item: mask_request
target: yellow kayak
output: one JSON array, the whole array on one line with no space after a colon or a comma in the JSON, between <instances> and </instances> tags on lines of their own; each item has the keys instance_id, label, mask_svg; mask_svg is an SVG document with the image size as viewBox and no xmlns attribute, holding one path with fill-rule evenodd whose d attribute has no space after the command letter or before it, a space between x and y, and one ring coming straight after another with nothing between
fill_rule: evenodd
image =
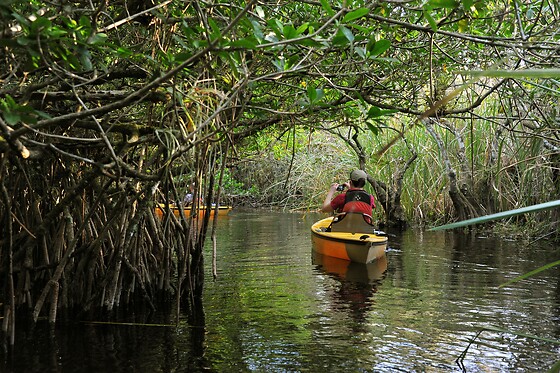
<instances>
[{"instance_id":1,"label":"yellow kayak","mask_svg":"<svg viewBox=\"0 0 560 373\"><path fill-rule=\"evenodd\" d=\"M385 255L388 239L384 232L375 230L372 225L359 222L363 219L362 214L347 213L344 217L329 217L321 220L313 224L311 228L312 234L313 248L317 253L328 256L360 263L369 263ZM341 222L345 219L344 226ZM345 229L340 232L340 228Z\"/></svg>"}]
</instances>

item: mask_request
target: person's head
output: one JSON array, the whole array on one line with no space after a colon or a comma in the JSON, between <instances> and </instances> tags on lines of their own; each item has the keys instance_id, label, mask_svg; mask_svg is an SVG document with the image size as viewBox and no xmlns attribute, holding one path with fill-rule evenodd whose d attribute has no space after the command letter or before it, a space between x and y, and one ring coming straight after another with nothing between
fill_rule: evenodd
<instances>
[{"instance_id":1,"label":"person's head","mask_svg":"<svg viewBox=\"0 0 560 373\"><path fill-rule=\"evenodd\" d=\"M364 171L357 169L351 172L350 176L350 180L352 185L357 188L362 188L366 185L367 175Z\"/></svg>"}]
</instances>

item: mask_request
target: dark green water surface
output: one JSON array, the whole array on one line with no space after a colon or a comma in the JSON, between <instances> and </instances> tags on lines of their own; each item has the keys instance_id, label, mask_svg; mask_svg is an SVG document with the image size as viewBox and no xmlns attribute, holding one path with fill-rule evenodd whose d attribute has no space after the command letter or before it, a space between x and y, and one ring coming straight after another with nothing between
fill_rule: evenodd
<instances>
[{"instance_id":1,"label":"dark green water surface","mask_svg":"<svg viewBox=\"0 0 560 373\"><path fill-rule=\"evenodd\" d=\"M217 235L217 280L212 280L210 240L206 248L206 280L204 300L205 327L191 327L182 316L178 327L85 324L59 325L52 334L41 322L32 330L19 327L15 352L1 352L0 371L14 372L380 372L546 372L560 357L560 345L551 340L560 340L560 268L555 267L528 279L500 288L501 283L560 258L558 247L541 242L531 244L460 235L447 232L424 232L412 230L390 237L386 258L369 266L312 255L310 224L326 215L233 211L228 217L220 218ZM150 322L173 323L173 316L150 317ZM136 310L127 313L129 321L147 320ZM456 361L466 351L464 358Z\"/></svg>"}]
</instances>

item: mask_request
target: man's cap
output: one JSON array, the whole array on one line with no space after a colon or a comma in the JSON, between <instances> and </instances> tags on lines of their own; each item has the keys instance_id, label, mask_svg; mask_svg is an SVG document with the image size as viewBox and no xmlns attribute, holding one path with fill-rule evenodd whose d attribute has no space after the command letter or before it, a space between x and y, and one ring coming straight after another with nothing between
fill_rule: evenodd
<instances>
[{"instance_id":1,"label":"man's cap","mask_svg":"<svg viewBox=\"0 0 560 373\"><path fill-rule=\"evenodd\" d=\"M363 170L355 169L357 170L353 170L350 175L350 179L353 181L358 181L359 179L363 179L367 180L367 174Z\"/></svg>"}]
</instances>

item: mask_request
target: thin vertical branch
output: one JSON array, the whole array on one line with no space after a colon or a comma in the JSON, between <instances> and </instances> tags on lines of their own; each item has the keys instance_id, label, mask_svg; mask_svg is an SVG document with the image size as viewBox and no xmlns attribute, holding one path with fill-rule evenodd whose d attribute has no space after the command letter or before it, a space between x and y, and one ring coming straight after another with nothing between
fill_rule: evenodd
<instances>
[{"instance_id":1,"label":"thin vertical branch","mask_svg":"<svg viewBox=\"0 0 560 373\"><path fill-rule=\"evenodd\" d=\"M15 342L15 299L13 275L13 240L12 221L8 217L7 222L7 231L8 269L8 273L6 274L7 280L6 282L7 286L8 299L5 300L9 303L5 309L5 316L2 331L8 335L10 345L13 346ZM3 182L1 185L2 194L2 198L4 201L6 209L6 216L9 216L11 209L9 194ZM3 162L4 158L2 158Z\"/></svg>"}]
</instances>

